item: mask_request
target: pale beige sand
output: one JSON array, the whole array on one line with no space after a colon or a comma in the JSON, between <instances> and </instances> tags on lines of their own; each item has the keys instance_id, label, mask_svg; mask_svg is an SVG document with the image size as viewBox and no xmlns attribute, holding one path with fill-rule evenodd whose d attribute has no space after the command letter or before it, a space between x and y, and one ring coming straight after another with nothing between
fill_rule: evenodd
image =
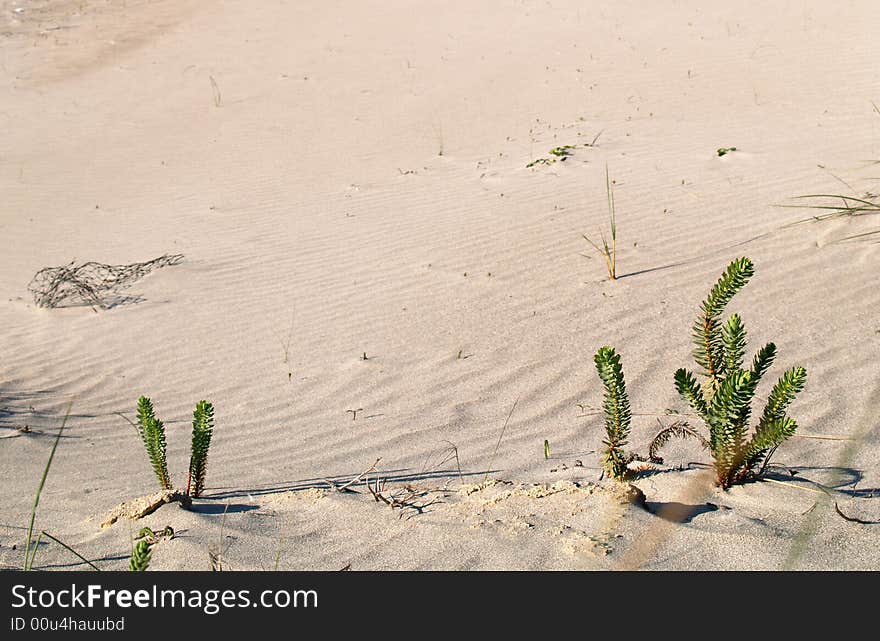
<instances>
[{"instance_id":1,"label":"pale beige sand","mask_svg":"<svg viewBox=\"0 0 880 641\"><path fill-rule=\"evenodd\" d=\"M30 505L53 439L71 400L71 416L40 503L37 524L104 568L125 568L132 530L172 525L179 537L158 545L155 569L209 569L208 549L222 540L224 567L267 569L681 569L880 569L880 525L845 521L806 480L838 486L839 509L866 522L880 522L878 404L880 332L877 243L835 240L879 227L876 215L779 229L813 212L774 207L807 193L864 193L880 173L864 161L880 158L879 8L875 1L716 4L681 2L241 2L0 0L0 427L0 564L19 566ZM856 442L794 438L774 456L778 474L802 488L760 482L726 492L702 486L700 469L677 471L674 466L709 458L689 443L669 450L669 470L636 481L653 511L677 502L697 507L687 522L673 524L596 486L602 435L601 392L591 358L599 346L613 343L622 354L634 412L686 411L671 385L673 370L690 362L690 326L700 301L731 258L752 257L757 276L734 301L750 332L750 351L773 339L781 352L771 375L797 363L809 370L808 386L791 408L802 433L860 437ZM140 394L149 395L168 428L169 466L177 484L185 484L192 407L204 397L217 406L206 497L188 513L172 503L139 522L98 527L114 506L157 489L135 431L116 412L132 416ZM107 310L35 308L25 287L37 270L78 259L117 264L148 260L167 252L185 254L184 263L152 273L127 292L144 300ZM361 484L357 494L336 494L323 480L353 478L377 459L388 492L409 483L428 490L422 515L377 503ZM581 234L595 236L606 223L604 164L616 181L620 279L611 283ZM84 568L71 554L50 541L36 558L39 568ZM654 416L636 416L630 444L642 453L659 426ZM557 145L581 145L566 162L525 168ZM461 488L485 479L511 480L469 494ZM502 427L515 400L516 408L493 458ZM448 451L456 446L463 477Z\"/></svg>"}]
</instances>

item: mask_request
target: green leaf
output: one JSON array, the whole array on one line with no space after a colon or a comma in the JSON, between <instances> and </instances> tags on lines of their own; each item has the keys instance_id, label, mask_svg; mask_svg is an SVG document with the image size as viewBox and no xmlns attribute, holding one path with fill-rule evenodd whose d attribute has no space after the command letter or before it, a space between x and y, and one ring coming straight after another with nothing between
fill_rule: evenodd
<instances>
[{"instance_id":1,"label":"green leaf","mask_svg":"<svg viewBox=\"0 0 880 641\"><path fill-rule=\"evenodd\" d=\"M692 408L704 421L708 421L707 410L707 405L702 391L693 374L683 368L681 368L675 372L674 378L676 388L679 393L689 404Z\"/></svg>"},{"instance_id":2,"label":"green leaf","mask_svg":"<svg viewBox=\"0 0 880 641\"><path fill-rule=\"evenodd\" d=\"M736 457L744 437L745 427L741 418L747 414L749 405L754 393L755 383L751 372L740 370L730 374L721 384L714 396L708 410L708 421L710 432L710 447L716 462L716 468L720 470L729 470Z\"/></svg>"},{"instance_id":3,"label":"green leaf","mask_svg":"<svg viewBox=\"0 0 880 641\"><path fill-rule=\"evenodd\" d=\"M151 546L150 541L145 538L138 541L133 548L129 566L131 571L136 572L146 571L149 566L151 558Z\"/></svg>"},{"instance_id":4,"label":"green leaf","mask_svg":"<svg viewBox=\"0 0 880 641\"><path fill-rule=\"evenodd\" d=\"M756 432L746 447L740 472L741 476L750 474L757 465L761 463L767 453L777 447L795 433L798 424L789 417L783 417L768 422Z\"/></svg>"},{"instance_id":5,"label":"green leaf","mask_svg":"<svg viewBox=\"0 0 880 641\"><path fill-rule=\"evenodd\" d=\"M719 318L725 307L749 280L754 273L754 265L748 257L742 257L731 262L706 299L701 306L701 311L693 327L692 335L695 344L694 359L703 368L713 387L717 388L724 374L723 341L719 322Z\"/></svg>"},{"instance_id":6,"label":"green leaf","mask_svg":"<svg viewBox=\"0 0 880 641\"><path fill-rule=\"evenodd\" d=\"M742 368L746 346L746 332L739 314L732 314L722 329L722 339L724 358L724 371L731 372Z\"/></svg>"},{"instance_id":7,"label":"green leaf","mask_svg":"<svg viewBox=\"0 0 880 641\"><path fill-rule=\"evenodd\" d=\"M759 381L772 364L775 359L776 353L776 348L775 344L771 342L764 346L754 357L751 370L754 375Z\"/></svg>"},{"instance_id":8,"label":"green leaf","mask_svg":"<svg viewBox=\"0 0 880 641\"><path fill-rule=\"evenodd\" d=\"M797 393L801 392L806 382L806 370L802 367L795 367L785 372L773 387L770 394L758 427L759 432L765 424L784 418L785 411L794 399Z\"/></svg>"}]
</instances>

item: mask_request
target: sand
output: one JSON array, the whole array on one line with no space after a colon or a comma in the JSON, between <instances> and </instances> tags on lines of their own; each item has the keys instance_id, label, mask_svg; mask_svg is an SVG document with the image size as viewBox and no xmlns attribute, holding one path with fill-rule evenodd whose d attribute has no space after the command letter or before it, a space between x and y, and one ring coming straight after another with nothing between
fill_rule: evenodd
<instances>
[{"instance_id":1,"label":"sand","mask_svg":"<svg viewBox=\"0 0 880 641\"><path fill-rule=\"evenodd\" d=\"M877 238L842 239L879 228L877 215L785 226L816 213L794 196L822 193L862 194L876 187L880 140L879 8L875 2L747 2L709 8L699 2L261 2L1 0L0 10L0 437L0 565L19 567L33 498L56 431L71 409L39 506L36 524L104 569L125 569L133 535L143 525L176 533L155 547L151 569L241 569L588 569L593 570L880 569L879 291ZM808 383L791 408L799 432L776 452L766 481L720 491L706 477L710 457L694 443L670 444L664 465L633 480L645 502L631 501L634 490L600 479L602 442L601 389L591 357L602 344L614 345L622 356L634 417L629 447L643 454L656 431L688 408L675 392L671 374L691 360L690 328L700 302L731 259L745 254L755 262L756 275L731 305L749 329L749 354L771 339L780 353L757 397L789 366L806 366ZM99 527L115 506L159 489L144 451L130 423L141 394L149 396L167 428L169 470L177 487L185 487L192 408L206 398L217 408L205 495L188 511L169 503L140 520ZM137 281L108 307L37 308L26 286L39 269L79 260L123 265L167 254L186 257ZM617 280L608 280L603 260L583 239L607 229L605 166L614 182L618 233ZM34 567L57 570L88 568L62 547L44 539ZM378 460L369 482L406 507L387 505L358 481L345 493L333 490ZM526 166L563 144L575 146L568 159Z\"/></svg>"}]
</instances>

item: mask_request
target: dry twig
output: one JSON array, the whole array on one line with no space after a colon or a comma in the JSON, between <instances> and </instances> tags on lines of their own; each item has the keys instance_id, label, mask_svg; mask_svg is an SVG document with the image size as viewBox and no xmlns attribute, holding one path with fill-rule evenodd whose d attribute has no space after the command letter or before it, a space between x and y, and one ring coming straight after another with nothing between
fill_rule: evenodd
<instances>
[{"instance_id":1,"label":"dry twig","mask_svg":"<svg viewBox=\"0 0 880 641\"><path fill-rule=\"evenodd\" d=\"M361 481L366 475L375 470L377 465L381 460L381 456L369 467L360 474L353 478L342 486L338 486L335 482L329 479L324 479L325 482L333 489L341 493L348 492L352 492L355 490L348 489L353 485Z\"/></svg>"},{"instance_id":2,"label":"dry twig","mask_svg":"<svg viewBox=\"0 0 880 641\"><path fill-rule=\"evenodd\" d=\"M32 294L36 305L40 307L55 308L79 304L85 304L95 308L106 309L112 305L107 299L107 294L113 294L129 286L155 269L180 263L183 259L182 254L169 255L167 254L146 262L123 265L109 265L91 261L77 266L74 261L59 267L47 267L38 271L28 285L28 289Z\"/></svg>"}]
</instances>

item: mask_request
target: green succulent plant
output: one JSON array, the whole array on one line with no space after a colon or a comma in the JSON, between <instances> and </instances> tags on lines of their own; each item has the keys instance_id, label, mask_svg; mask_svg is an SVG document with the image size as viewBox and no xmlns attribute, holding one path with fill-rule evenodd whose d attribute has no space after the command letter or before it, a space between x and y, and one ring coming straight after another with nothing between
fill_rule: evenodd
<instances>
[{"instance_id":1,"label":"green succulent plant","mask_svg":"<svg viewBox=\"0 0 880 641\"><path fill-rule=\"evenodd\" d=\"M623 480L629 476L628 463L633 459L624 450L630 431L631 412L624 379L620 357L611 346L604 346L595 354L594 359L598 374L604 386L604 397L603 406L605 421L606 437L603 441L604 449L602 459L604 472L613 478Z\"/></svg>"},{"instance_id":2,"label":"green succulent plant","mask_svg":"<svg viewBox=\"0 0 880 641\"><path fill-rule=\"evenodd\" d=\"M142 572L147 570L150 564L152 555L152 549L164 538L170 539L174 537L174 531L170 526L166 526L160 533L156 533L149 527L143 527L139 532L132 547L132 551L129 562L129 570L135 572Z\"/></svg>"},{"instance_id":3,"label":"green succulent plant","mask_svg":"<svg viewBox=\"0 0 880 641\"><path fill-rule=\"evenodd\" d=\"M168 471L166 457L166 443L164 425L155 416L152 401L148 397L142 396L138 399L136 428L146 448L152 466L162 490L171 490L172 486Z\"/></svg>"},{"instance_id":4,"label":"green succulent plant","mask_svg":"<svg viewBox=\"0 0 880 641\"><path fill-rule=\"evenodd\" d=\"M207 466L207 457L213 430L213 418L214 410L212 404L203 400L197 403L193 416L193 425L189 474L187 488L187 494L193 497L199 497L204 488Z\"/></svg>"},{"instance_id":5,"label":"green succulent plant","mask_svg":"<svg viewBox=\"0 0 880 641\"><path fill-rule=\"evenodd\" d=\"M130 571L137 572L147 571L151 558L152 547L150 543L147 539L141 539L134 545L130 559L129 565Z\"/></svg>"},{"instance_id":6,"label":"green succulent plant","mask_svg":"<svg viewBox=\"0 0 880 641\"><path fill-rule=\"evenodd\" d=\"M797 424L785 411L806 383L806 370L802 367L795 367L785 372L771 390L767 403L751 437L749 424L752 402L759 382L776 357L776 345L770 342L758 351L748 368L743 367L746 348L746 330L739 315L733 314L722 324L721 316L727 304L747 283L754 273L754 265L748 257L732 261L702 304L693 328L694 356L705 380L700 384L694 374L683 368L676 371L674 377L676 389L706 424L709 431L709 448L714 460L717 484L726 489L759 474L777 447L795 432Z\"/></svg>"},{"instance_id":7,"label":"green succulent plant","mask_svg":"<svg viewBox=\"0 0 880 641\"><path fill-rule=\"evenodd\" d=\"M193 414L193 425L190 462L189 466L187 488L185 496L198 498L204 490L206 476L208 452L213 432L214 408L210 402L203 400L198 402ZM174 490L168 471L166 456L166 442L164 426L155 416L151 399L142 395L138 400L136 428L146 448L149 458L162 490Z\"/></svg>"}]
</instances>

